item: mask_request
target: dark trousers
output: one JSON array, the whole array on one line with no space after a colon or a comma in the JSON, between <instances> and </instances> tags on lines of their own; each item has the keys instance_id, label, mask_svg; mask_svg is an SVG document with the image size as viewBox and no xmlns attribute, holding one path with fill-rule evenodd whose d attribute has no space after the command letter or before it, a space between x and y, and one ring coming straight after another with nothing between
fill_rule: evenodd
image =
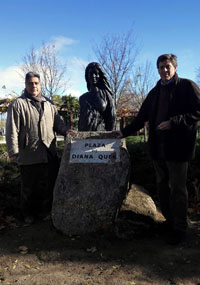
<instances>
[{"instance_id":1,"label":"dark trousers","mask_svg":"<svg viewBox=\"0 0 200 285\"><path fill-rule=\"evenodd\" d=\"M58 161L51 161L53 162L28 165L20 165L21 181L21 191L20 206L23 216L31 216L44 215L49 213L51 209L53 197L53 191L56 178L58 173L59 165Z\"/></svg>"},{"instance_id":2,"label":"dark trousers","mask_svg":"<svg viewBox=\"0 0 200 285\"><path fill-rule=\"evenodd\" d=\"M162 213L168 222L173 226L174 230L177 230L185 232L187 228L187 218L188 198L188 194L186 184L187 178L188 162L182 162L159 160L153 161L156 174L157 186L158 196L160 201L160 205Z\"/></svg>"}]
</instances>

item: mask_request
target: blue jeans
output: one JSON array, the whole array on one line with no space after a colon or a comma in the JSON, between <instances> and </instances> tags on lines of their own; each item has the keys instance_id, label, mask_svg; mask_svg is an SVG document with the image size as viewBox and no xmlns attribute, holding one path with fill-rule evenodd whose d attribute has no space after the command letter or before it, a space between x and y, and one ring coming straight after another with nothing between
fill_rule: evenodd
<instances>
[{"instance_id":1,"label":"blue jeans","mask_svg":"<svg viewBox=\"0 0 200 285\"><path fill-rule=\"evenodd\" d=\"M153 162L156 174L157 187L158 195L160 201L160 205L162 213L168 222L172 225L174 230L185 232L187 229L188 224L187 223L188 194L186 184L187 178L188 162L167 161L163 160L155 160Z\"/></svg>"}]
</instances>

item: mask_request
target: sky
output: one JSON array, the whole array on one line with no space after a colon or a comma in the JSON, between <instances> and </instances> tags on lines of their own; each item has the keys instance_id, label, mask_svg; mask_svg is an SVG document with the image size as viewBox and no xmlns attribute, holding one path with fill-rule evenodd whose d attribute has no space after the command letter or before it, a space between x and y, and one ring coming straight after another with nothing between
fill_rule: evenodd
<instances>
[{"instance_id":1,"label":"sky","mask_svg":"<svg viewBox=\"0 0 200 285\"><path fill-rule=\"evenodd\" d=\"M0 98L7 96L9 93L14 91L19 94L24 88L24 80L19 74L19 67L23 60L23 57L30 52L31 48L40 49L42 43L51 43L55 44L57 51L57 55L60 61L67 64L66 80L68 80L68 86L66 90L66 95L71 94L78 97L82 94L87 91L86 84L84 77L84 70L87 64L92 61L97 61L93 51L94 44L100 43L103 37L108 34L113 35L126 34L131 28L139 51L136 59L135 67L144 64L147 60L153 63L156 73L156 61L158 56L165 53L173 53L177 55L178 59L178 68L177 72L180 77L188 78L196 82L197 67L200 68L200 0L170 0L166 1L156 0L103 0L99 1L89 0L35 0L31 1L25 0L0 0L0 35L1 39L0 46ZM6 89L1 88L5 85Z\"/></svg>"}]
</instances>

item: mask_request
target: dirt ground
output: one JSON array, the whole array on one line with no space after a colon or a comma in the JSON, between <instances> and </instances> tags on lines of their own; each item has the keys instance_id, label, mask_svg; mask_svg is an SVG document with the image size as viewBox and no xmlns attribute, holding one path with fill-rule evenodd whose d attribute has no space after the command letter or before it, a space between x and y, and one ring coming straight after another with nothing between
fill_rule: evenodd
<instances>
[{"instance_id":1,"label":"dirt ground","mask_svg":"<svg viewBox=\"0 0 200 285\"><path fill-rule=\"evenodd\" d=\"M52 224L51 220L45 221L39 221L32 225L27 225L19 221L13 217L6 217L0 228L0 284L36 285L67 284L88 285L101 284L154 285L161 284L165 285L169 284L174 285L195 285L200 284L200 222L196 221L191 221L189 232L186 241L177 246L167 245L163 236L159 235L157 232L155 223L149 219L125 212L121 212L115 226L115 230L103 232L85 237L76 236L70 237L65 236L56 230Z\"/></svg>"}]
</instances>

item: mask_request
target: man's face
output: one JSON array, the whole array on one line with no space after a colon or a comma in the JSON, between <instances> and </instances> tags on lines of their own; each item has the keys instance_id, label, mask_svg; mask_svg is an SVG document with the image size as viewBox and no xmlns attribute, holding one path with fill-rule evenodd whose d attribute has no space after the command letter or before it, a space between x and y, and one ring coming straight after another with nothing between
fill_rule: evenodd
<instances>
[{"instance_id":1,"label":"man's face","mask_svg":"<svg viewBox=\"0 0 200 285\"><path fill-rule=\"evenodd\" d=\"M36 96L36 97L40 94L41 90L41 88L40 81L38 77L30 77L26 83L25 84L26 89L30 95L31 94L32 96Z\"/></svg>"},{"instance_id":2,"label":"man's face","mask_svg":"<svg viewBox=\"0 0 200 285\"><path fill-rule=\"evenodd\" d=\"M158 71L159 74L163 83L166 83L175 75L177 68L173 66L173 65L170 60L166 60L162 62L159 62Z\"/></svg>"}]
</instances>

